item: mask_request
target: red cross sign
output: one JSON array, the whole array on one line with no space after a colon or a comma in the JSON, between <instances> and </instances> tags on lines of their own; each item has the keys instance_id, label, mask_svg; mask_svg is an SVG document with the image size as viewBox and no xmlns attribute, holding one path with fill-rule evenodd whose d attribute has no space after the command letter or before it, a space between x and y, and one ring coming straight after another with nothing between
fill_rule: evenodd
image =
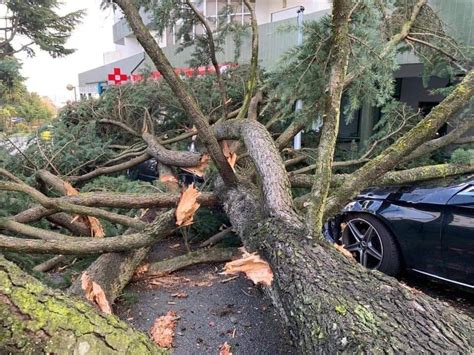
<instances>
[{"instance_id":1,"label":"red cross sign","mask_svg":"<svg viewBox=\"0 0 474 355\"><path fill-rule=\"evenodd\" d=\"M124 74L122 74L120 68L114 68L114 70L113 74L109 74L108 76L108 80L114 82L115 85L121 85L121 83L126 81L128 80L128 76Z\"/></svg>"}]
</instances>

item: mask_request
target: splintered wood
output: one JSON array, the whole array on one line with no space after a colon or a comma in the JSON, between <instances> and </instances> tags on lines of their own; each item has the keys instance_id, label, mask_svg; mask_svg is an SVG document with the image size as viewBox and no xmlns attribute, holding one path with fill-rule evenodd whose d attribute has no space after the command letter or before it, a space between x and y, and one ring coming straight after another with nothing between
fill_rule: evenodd
<instances>
[{"instance_id":1,"label":"splintered wood","mask_svg":"<svg viewBox=\"0 0 474 355\"><path fill-rule=\"evenodd\" d=\"M165 316L157 317L153 325L150 330L150 335L153 340L159 347L168 348L168 349L173 347L173 343L177 321L177 314L173 311L169 311Z\"/></svg>"},{"instance_id":2,"label":"splintered wood","mask_svg":"<svg viewBox=\"0 0 474 355\"><path fill-rule=\"evenodd\" d=\"M195 167L183 168L181 169L183 170L191 173L197 176L202 177L204 176L205 172L205 171L208 167L209 166L210 156L206 154L204 154L201 158L200 163L199 165Z\"/></svg>"},{"instance_id":3,"label":"splintered wood","mask_svg":"<svg viewBox=\"0 0 474 355\"><path fill-rule=\"evenodd\" d=\"M81 277L81 286L84 291L86 299L97 305L99 309L103 312L107 314L112 314L112 310L110 305L103 290L100 285L91 280L90 275L86 272L84 272Z\"/></svg>"},{"instance_id":4,"label":"splintered wood","mask_svg":"<svg viewBox=\"0 0 474 355\"><path fill-rule=\"evenodd\" d=\"M193 224L193 219L195 212L199 209L200 205L197 201L197 199L201 194L194 186L192 183L182 194L175 213L176 217L176 224L183 227Z\"/></svg>"},{"instance_id":5,"label":"splintered wood","mask_svg":"<svg viewBox=\"0 0 474 355\"><path fill-rule=\"evenodd\" d=\"M92 237L101 238L105 237L105 233L103 228L100 222L97 218L89 216L74 216L73 223L77 220L85 224L89 227ZM70 183L64 182L63 184L66 191L66 196L75 196L79 195L79 191L74 188Z\"/></svg>"},{"instance_id":6,"label":"splintered wood","mask_svg":"<svg viewBox=\"0 0 474 355\"><path fill-rule=\"evenodd\" d=\"M248 278L256 284L261 283L270 286L273 280L273 273L268 263L262 259L260 257L257 253L248 253L244 248L240 248L242 255L239 259L229 262L225 264L223 274L228 275L233 275L237 274L241 272L245 273Z\"/></svg>"}]
</instances>

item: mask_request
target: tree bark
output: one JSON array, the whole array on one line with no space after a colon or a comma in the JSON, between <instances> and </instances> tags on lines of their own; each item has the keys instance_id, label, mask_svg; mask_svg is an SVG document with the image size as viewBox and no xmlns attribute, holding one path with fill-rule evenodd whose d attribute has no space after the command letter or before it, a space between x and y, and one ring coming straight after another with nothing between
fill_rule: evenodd
<instances>
[{"instance_id":1,"label":"tree bark","mask_svg":"<svg viewBox=\"0 0 474 355\"><path fill-rule=\"evenodd\" d=\"M310 354L347 353L442 353L451 352L472 353L474 349L474 324L472 319L441 302L402 285L395 280L376 271L370 271L351 261L326 242L315 240L303 221L296 215L280 216L276 218L265 218L253 191L240 188L222 193L225 209L232 223L248 249L258 251L261 256L269 262L275 277L270 293L274 304L287 325L300 353Z\"/></svg>"},{"instance_id":2,"label":"tree bark","mask_svg":"<svg viewBox=\"0 0 474 355\"><path fill-rule=\"evenodd\" d=\"M159 348L144 334L134 330L128 325L115 317L97 313L93 307L76 299L67 297L62 293L51 290L0 256L0 354L40 354L44 353L67 354L110 354L114 353L131 354L163 354L168 352Z\"/></svg>"},{"instance_id":3,"label":"tree bark","mask_svg":"<svg viewBox=\"0 0 474 355\"><path fill-rule=\"evenodd\" d=\"M332 45L331 53L329 61L331 65L328 87L328 92L325 99L324 116L320 140L318 147L318 158L316 165L308 215L315 235L319 235L324 222L323 216L332 176L332 168L337 137L339 129L339 124L342 94L344 87L344 82L346 77L350 51L349 30L349 24L352 8L356 6L352 0L335 0L333 5L332 20L333 30L331 39Z\"/></svg>"},{"instance_id":4,"label":"tree bark","mask_svg":"<svg viewBox=\"0 0 474 355\"><path fill-rule=\"evenodd\" d=\"M265 135L254 129L251 144L246 146L262 179L263 195L260 199L259 189L249 184L230 189L219 187L217 193L221 198L226 212L234 229L238 233L248 250L256 251L269 262L275 277L269 292L276 308L287 325L300 353L371 353L386 352L390 353L407 352L413 353L436 352L470 352L474 351L473 323L472 319L441 302L402 285L395 280L376 271L370 271L344 256L328 243L316 237L299 216L287 207L287 198L291 192L283 185L275 182L273 178L285 170L276 146L266 152L264 160L257 150L261 149L261 144L266 141ZM226 129L219 130L220 134L237 135L239 122L230 122ZM285 213L274 212L271 206L284 206ZM281 201L271 201L270 208L268 196Z\"/></svg>"},{"instance_id":5,"label":"tree bark","mask_svg":"<svg viewBox=\"0 0 474 355\"><path fill-rule=\"evenodd\" d=\"M109 304L113 304L117 298L121 295L123 289L129 282L137 268L147 255L150 249L149 247L145 247L134 250L118 253L109 253L101 255L86 271L92 281L100 285L104 292ZM82 288L80 277L68 288L68 293L74 295L85 298L85 292Z\"/></svg>"}]
</instances>

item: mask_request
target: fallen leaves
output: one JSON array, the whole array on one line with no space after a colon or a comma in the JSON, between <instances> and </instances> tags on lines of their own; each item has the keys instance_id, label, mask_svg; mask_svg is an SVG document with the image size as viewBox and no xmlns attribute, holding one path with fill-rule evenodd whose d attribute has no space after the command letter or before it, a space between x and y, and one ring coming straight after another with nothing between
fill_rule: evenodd
<instances>
[{"instance_id":1,"label":"fallen leaves","mask_svg":"<svg viewBox=\"0 0 474 355\"><path fill-rule=\"evenodd\" d=\"M201 157L200 162L200 163L197 167L182 168L182 170L186 171L200 177L203 177L208 166L209 166L210 156L206 154L205 154Z\"/></svg>"},{"instance_id":2,"label":"fallen leaves","mask_svg":"<svg viewBox=\"0 0 474 355\"><path fill-rule=\"evenodd\" d=\"M194 187L194 184L191 184L182 194L175 213L176 217L176 224L179 226L187 226L193 224L193 216L200 206L197 200L201 193Z\"/></svg>"},{"instance_id":3,"label":"fallen leaves","mask_svg":"<svg viewBox=\"0 0 474 355\"><path fill-rule=\"evenodd\" d=\"M86 272L84 272L81 277L81 286L84 291L86 299L96 304L101 311L107 314L112 314L112 310L104 292L100 285L91 280L90 275Z\"/></svg>"},{"instance_id":4,"label":"fallen leaves","mask_svg":"<svg viewBox=\"0 0 474 355\"><path fill-rule=\"evenodd\" d=\"M154 275L151 277L145 279L146 284L151 287L157 286L163 288L170 288L174 289L179 288L185 285L189 285L191 287L209 287L213 285L213 282L217 277L211 273L203 275L197 279L196 278L190 279L182 276L168 275L170 274L160 275Z\"/></svg>"},{"instance_id":5,"label":"fallen leaves","mask_svg":"<svg viewBox=\"0 0 474 355\"><path fill-rule=\"evenodd\" d=\"M231 351L230 353L231 348L229 344L226 342L220 346L219 351L219 355L232 355Z\"/></svg>"},{"instance_id":6,"label":"fallen leaves","mask_svg":"<svg viewBox=\"0 0 474 355\"><path fill-rule=\"evenodd\" d=\"M184 299L188 297L188 296L189 295L184 292L179 292L171 294L171 297L180 299Z\"/></svg>"},{"instance_id":7,"label":"fallen leaves","mask_svg":"<svg viewBox=\"0 0 474 355\"><path fill-rule=\"evenodd\" d=\"M148 263L147 263L140 265L135 271L133 277L135 279L139 279L146 274L149 270L150 264Z\"/></svg>"},{"instance_id":8,"label":"fallen leaves","mask_svg":"<svg viewBox=\"0 0 474 355\"><path fill-rule=\"evenodd\" d=\"M153 325L150 330L150 334L152 339L159 347L168 348L168 349L173 347L173 343L177 321L177 315L174 311L170 311L164 316L158 317L155 321Z\"/></svg>"},{"instance_id":9,"label":"fallen leaves","mask_svg":"<svg viewBox=\"0 0 474 355\"><path fill-rule=\"evenodd\" d=\"M183 277L179 276L169 275L162 275L146 280L146 283L150 286L157 286L165 288L174 288L174 287L183 285L183 284L191 282L192 281L188 278Z\"/></svg>"},{"instance_id":10,"label":"fallen leaves","mask_svg":"<svg viewBox=\"0 0 474 355\"><path fill-rule=\"evenodd\" d=\"M100 222L97 218L88 216L75 216L72 221L72 223L78 220L85 224L89 227L92 237L102 238L106 236L103 228ZM70 183L64 181L63 185L66 192L66 196L75 196L79 195L79 191L74 188Z\"/></svg>"},{"instance_id":11,"label":"fallen leaves","mask_svg":"<svg viewBox=\"0 0 474 355\"><path fill-rule=\"evenodd\" d=\"M257 253L249 253L243 248L239 248L242 252L242 258L229 262L225 264L223 274L228 275L234 275L242 272L246 274L246 276L256 284L261 283L270 286L272 282L273 278L273 273L268 263L262 259L260 257Z\"/></svg>"}]
</instances>

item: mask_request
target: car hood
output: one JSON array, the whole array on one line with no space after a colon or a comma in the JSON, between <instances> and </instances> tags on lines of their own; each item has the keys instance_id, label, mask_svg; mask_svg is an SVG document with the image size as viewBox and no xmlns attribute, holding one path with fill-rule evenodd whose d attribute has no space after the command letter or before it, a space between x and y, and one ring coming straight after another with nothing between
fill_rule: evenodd
<instances>
[{"instance_id":1,"label":"car hood","mask_svg":"<svg viewBox=\"0 0 474 355\"><path fill-rule=\"evenodd\" d=\"M391 201L400 201L412 203L446 204L451 197L471 184L474 184L474 180L455 184L448 186L401 186L379 187L368 188L360 193L357 198L358 199L386 200Z\"/></svg>"}]
</instances>

